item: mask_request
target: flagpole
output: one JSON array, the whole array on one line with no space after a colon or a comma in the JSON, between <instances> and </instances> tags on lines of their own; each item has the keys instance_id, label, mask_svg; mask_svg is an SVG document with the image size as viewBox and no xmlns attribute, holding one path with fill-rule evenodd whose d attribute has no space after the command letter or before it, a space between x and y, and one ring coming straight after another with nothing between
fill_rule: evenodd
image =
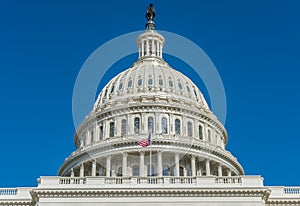
<instances>
[{"instance_id":1,"label":"flagpole","mask_svg":"<svg viewBox=\"0 0 300 206\"><path fill-rule=\"evenodd\" d=\"M151 130L149 136L150 134L150 176L152 176L152 139Z\"/></svg>"}]
</instances>

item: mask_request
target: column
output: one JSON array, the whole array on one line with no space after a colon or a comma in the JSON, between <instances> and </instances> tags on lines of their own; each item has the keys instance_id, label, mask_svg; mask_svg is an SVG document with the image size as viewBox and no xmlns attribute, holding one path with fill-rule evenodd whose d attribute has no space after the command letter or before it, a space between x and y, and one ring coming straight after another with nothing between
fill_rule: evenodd
<instances>
[{"instance_id":1,"label":"column","mask_svg":"<svg viewBox=\"0 0 300 206\"><path fill-rule=\"evenodd\" d=\"M127 153L124 152L123 155L122 170L122 176L125 177L127 176Z\"/></svg>"},{"instance_id":2,"label":"column","mask_svg":"<svg viewBox=\"0 0 300 206\"><path fill-rule=\"evenodd\" d=\"M218 176L222 176L222 165L220 163L218 166Z\"/></svg>"},{"instance_id":3,"label":"column","mask_svg":"<svg viewBox=\"0 0 300 206\"><path fill-rule=\"evenodd\" d=\"M80 177L84 177L84 164L81 164L80 167Z\"/></svg>"},{"instance_id":4,"label":"column","mask_svg":"<svg viewBox=\"0 0 300 206\"><path fill-rule=\"evenodd\" d=\"M192 175L193 177L196 176L196 167L195 160L195 156L192 156L191 159L191 165Z\"/></svg>"},{"instance_id":5,"label":"column","mask_svg":"<svg viewBox=\"0 0 300 206\"><path fill-rule=\"evenodd\" d=\"M142 151L138 154L140 154L140 158L139 169L139 175L140 177L144 177L145 175L145 169L144 171L145 167L144 160L144 154L146 154Z\"/></svg>"},{"instance_id":6,"label":"column","mask_svg":"<svg viewBox=\"0 0 300 206\"><path fill-rule=\"evenodd\" d=\"M210 160L207 159L206 162L206 176L210 176Z\"/></svg>"},{"instance_id":7,"label":"column","mask_svg":"<svg viewBox=\"0 0 300 206\"><path fill-rule=\"evenodd\" d=\"M73 177L74 177L74 169L72 167L70 176Z\"/></svg>"},{"instance_id":8,"label":"column","mask_svg":"<svg viewBox=\"0 0 300 206\"><path fill-rule=\"evenodd\" d=\"M91 174L93 177L96 176L96 161L94 160L92 160L92 174Z\"/></svg>"},{"instance_id":9,"label":"column","mask_svg":"<svg viewBox=\"0 0 300 206\"><path fill-rule=\"evenodd\" d=\"M160 152L157 152L157 173L159 177L162 177L163 176L163 172L162 169L163 171L162 164L162 152L158 151Z\"/></svg>"},{"instance_id":10,"label":"column","mask_svg":"<svg viewBox=\"0 0 300 206\"><path fill-rule=\"evenodd\" d=\"M110 177L111 165L111 156L106 156L106 177Z\"/></svg>"},{"instance_id":11,"label":"column","mask_svg":"<svg viewBox=\"0 0 300 206\"><path fill-rule=\"evenodd\" d=\"M144 56L144 41L142 41L141 46L141 56Z\"/></svg>"},{"instance_id":12,"label":"column","mask_svg":"<svg viewBox=\"0 0 300 206\"><path fill-rule=\"evenodd\" d=\"M157 40L156 45L156 56L159 56L159 42Z\"/></svg>"},{"instance_id":13,"label":"column","mask_svg":"<svg viewBox=\"0 0 300 206\"><path fill-rule=\"evenodd\" d=\"M179 176L179 153L175 153L175 176Z\"/></svg>"},{"instance_id":14,"label":"column","mask_svg":"<svg viewBox=\"0 0 300 206\"><path fill-rule=\"evenodd\" d=\"M146 40L146 55L149 55L149 40Z\"/></svg>"}]
</instances>

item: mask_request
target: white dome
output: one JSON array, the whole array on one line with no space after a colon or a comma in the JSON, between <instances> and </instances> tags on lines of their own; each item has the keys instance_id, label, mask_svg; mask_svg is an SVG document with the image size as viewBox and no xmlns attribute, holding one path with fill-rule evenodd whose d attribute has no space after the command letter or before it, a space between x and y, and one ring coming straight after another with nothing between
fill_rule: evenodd
<instances>
[{"instance_id":1,"label":"white dome","mask_svg":"<svg viewBox=\"0 0 300 206\"><path fill-rule=\"evenodd\" d=\"M121 73L112 79L103 89L100 93L94 107L94 112L104 109L106 104L117 103L127 101L138 96L150 100L150 99L155 100L154 97L158 99L169 99L191 105L210 113L209 108L202 94L196 85L186 76L170 67L166 62L159 58L155 57L151 58L147 57L145 58L141 58L130 68Z\"/></svg>"}]
</instances>

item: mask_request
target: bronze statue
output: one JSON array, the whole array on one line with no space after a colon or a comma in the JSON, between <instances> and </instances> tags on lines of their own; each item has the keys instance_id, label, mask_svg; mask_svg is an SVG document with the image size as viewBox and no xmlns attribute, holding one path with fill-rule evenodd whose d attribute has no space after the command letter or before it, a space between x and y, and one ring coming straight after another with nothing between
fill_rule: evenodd
<instances>
[{"instance_id":1,"label":"bronze statue","mask_svg":"<svg viewBox=\"0 0 300 206\"><path fill-rule=\"evenodd\" d=\"M151 2L149 6L147 9L146 13L146 17L148 20L148 21L152 20L153 22L155 15L155 11L153 7L153 5Z\"/></svg>"}]
</instances>

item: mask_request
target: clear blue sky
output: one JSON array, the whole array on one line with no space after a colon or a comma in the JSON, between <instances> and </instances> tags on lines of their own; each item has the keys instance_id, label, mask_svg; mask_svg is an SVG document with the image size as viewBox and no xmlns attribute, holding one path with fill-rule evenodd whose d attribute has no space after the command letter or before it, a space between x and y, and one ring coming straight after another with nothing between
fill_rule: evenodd
<instances>
[{"instance_id":1,"label":"clear blue sky","mask_svg":"<svg viewBox=\"0 0 300 206\"><path fill-rule=\"evenodd\" d=\"M77 74L87 57L103 43L121 34L144 29L146 8L150 2L142 0L128 1L37 1L21 1L7 0L0 2L0 90L1 94L0 121L0 166L0 187L27 186L35 186L38 176L55 175L66 157L74 150L73 139L74 128L72 118L72 93ZM176 33L190 39L201 47L213 61L221 76L226 91L228 108L226 127L229 134L228 150L236 156L248 175L262 175L265 179L265 185L300 185L300 135L298 130L300 121L300 74L300 11L300 6L297 0L291 1L222 1L171 0L173 1L153 1L157 12L156 24L158 29ZM207 97L206 88L200 88ZM174 62L172 66L179 70ZM127 69L124 65L120 70Z\"/></svg>"}]
</instances>

